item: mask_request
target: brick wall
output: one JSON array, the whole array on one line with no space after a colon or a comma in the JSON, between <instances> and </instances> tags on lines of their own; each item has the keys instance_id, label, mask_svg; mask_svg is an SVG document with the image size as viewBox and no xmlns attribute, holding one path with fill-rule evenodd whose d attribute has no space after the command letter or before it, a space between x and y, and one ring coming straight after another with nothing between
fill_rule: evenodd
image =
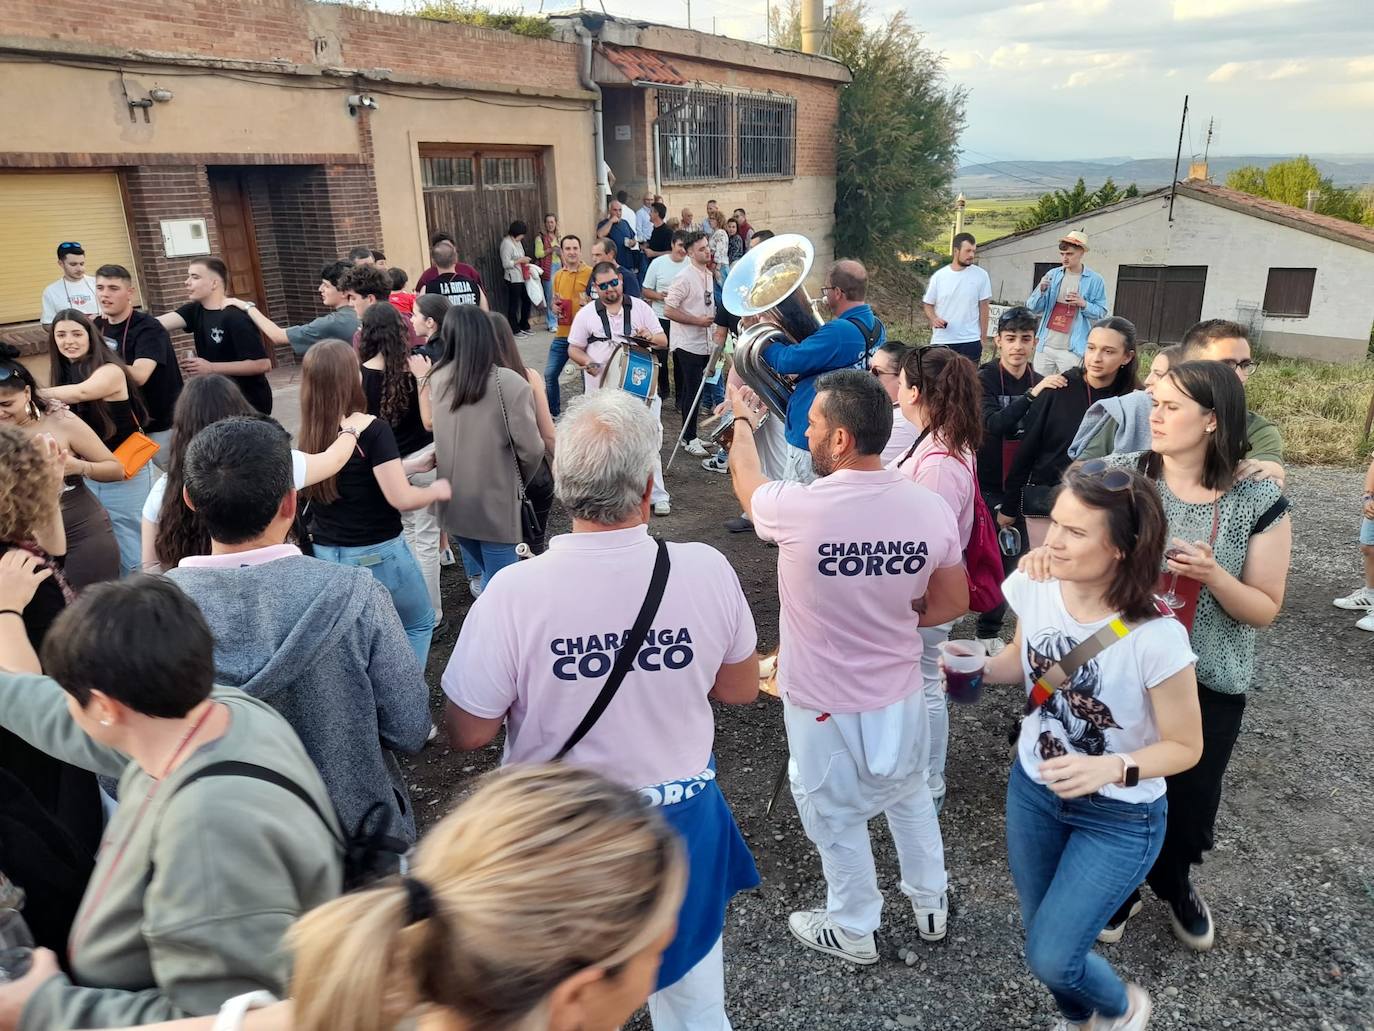
<instances>
[{"instance_id":1,"label":"brick wall","mask_svg":"<svg viewBox=\"0 0 1374 1031\"><path fill-rule=\"evenodd\" d=\"M138 166L124 172L130 210L130 231L138 261L144 309L156 313L166 312L184 302L187 259L165 257L159 222L164 219L206 218L212 253L217 253L220 245L218 228L211 217L212 201L205 165L181 166Z\"/></svg>"},{"instance_id":2,"label":"brick wall","mask_svg":"<svg viewBox=\"0 0 1374 1031\"><path fill-rule=\"evenodd\" d=\"M88 9L52 4L44 0L6 0L4 35L218 59L279 60L296 64L388 70L401 77L428 79L443 77L561 89L578 89L575 45L367 10L344 4L313 3L308 0L240 0L228 8L221 0L185 0L171 5L155 0L125 0L101 9L100 17L91 17Z\"/></svg>"}]
</instances>

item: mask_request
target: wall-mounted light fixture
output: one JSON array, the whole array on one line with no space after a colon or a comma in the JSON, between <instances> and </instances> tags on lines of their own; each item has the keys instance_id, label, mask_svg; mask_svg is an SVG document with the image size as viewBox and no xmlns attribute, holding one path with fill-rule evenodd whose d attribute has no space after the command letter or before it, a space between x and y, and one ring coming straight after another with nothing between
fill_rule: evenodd
<instances>
[{"instance_id":1,"label":"wall-mounted light fixture","mask_svg":"<svg viewBox=\"0 0 1374 1031\"><path fill-rule=\"evenodd\" d=\"M356 116L360 108L372 111L377 110L378 106L376 99L372 96L367 94L352 94L345 98L350 116Z\"/></svg>"},{"instance_id":2,"label":"wall-mounted light fixture","mask_svg":"<svg viewBox=\"0 0 1374 1031\"><path fill-rule=\"evenodd\" d=\"M174 96L173 92L169 89L160 86L156 86L149 91L149 97L154 101L158 103L166 103L171 101Z\"/></svg>"}]
</instances>

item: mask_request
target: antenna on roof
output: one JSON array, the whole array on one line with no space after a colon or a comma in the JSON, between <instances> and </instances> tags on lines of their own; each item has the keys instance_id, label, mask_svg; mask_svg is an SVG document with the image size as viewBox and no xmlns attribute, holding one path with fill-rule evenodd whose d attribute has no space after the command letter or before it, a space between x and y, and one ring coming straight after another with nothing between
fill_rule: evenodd
<instances>
[{"instance_id":1,"label":"antenna on roof","mask_svg":"<svg viewBox=\"0 0 1374 1031\"><path fill-rule=\"evenodd\" d=\"M1188 112L1188 95L1185 95L1179 133L1174 170L1170 190L1168 217L1169 224L1173 221L1173 209L1178 177L1179 165L1181 158L1181 150Z\"/></svg>"},{"instance_id":2,"label":"antenna on roof","mask_svg":"<svg viewBox=\"0 0 1374 1031\"><path fill-rule=\"evenodd\" d=\"M1210 145L1213 135L1214 121L1214 117L1210 117L1209 120L1204 151L1204 164L1207 164L1210 149Z\"/></svg>"}]
</instances>

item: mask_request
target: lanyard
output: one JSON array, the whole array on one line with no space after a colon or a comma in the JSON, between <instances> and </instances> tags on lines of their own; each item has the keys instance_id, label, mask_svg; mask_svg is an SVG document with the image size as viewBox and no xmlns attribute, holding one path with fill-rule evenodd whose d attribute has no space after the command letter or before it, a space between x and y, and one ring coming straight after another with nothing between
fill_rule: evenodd
<instances>
[{"instance_id":1,"label":"lanyard","mask_svg":"<svg viewBox=\"0 0 1374 1031\"><path fill-rule=\"evenodd\" d=\"M999 359L998 365L999 379L1001 390L1001 396L1008 397L1005 382L1005 370ZM1030 387L1033 388L1037 384L1036 375L1034 369L1028 366L1027 371L1030 376Z\"/></svg>"},{"instance_id":2,"label":"lanyard","mask_svg":"<svg viewBox=\"0 0 1374 1031\"><path fill-rule=\"evenodd\" d=\"M150 787L142 800L129 828L100 884L90 896L89 904L84 907L84 913L78 925L74 927L69 939L68 952L69 960L73 958L93 915L104 896L151 801L191 740L199 731L217 707L212 702L183 738L165 765L161 774Z\"/></svg>"}]
</instances>

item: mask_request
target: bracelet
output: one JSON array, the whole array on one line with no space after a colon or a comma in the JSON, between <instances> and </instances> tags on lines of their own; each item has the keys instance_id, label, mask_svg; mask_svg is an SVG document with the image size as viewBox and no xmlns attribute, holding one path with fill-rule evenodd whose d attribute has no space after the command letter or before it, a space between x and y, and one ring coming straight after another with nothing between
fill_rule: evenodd
<instances>
[{"instance_id":1,"label":"bracelet","mask_svg":"<svg viewBox=\"0 0 1374 1031\"><path fill-rule=\"evenodd\" d=\"M360 437L359 431L352 427L341 427L338 435L350 435L354 437L356 443Z\"/></svg>"},{"instance_id":2,"label":"bracelet","mask_svg":"<svg viewBox=\"0 0 1374 1031\"><path fill-rule=\"evenodd\" d=\"M12 615L17 616L23 619L23 614L20 610L10 609L0 609L0 616L7 615Z\"/></svg>"}]
</instances>

